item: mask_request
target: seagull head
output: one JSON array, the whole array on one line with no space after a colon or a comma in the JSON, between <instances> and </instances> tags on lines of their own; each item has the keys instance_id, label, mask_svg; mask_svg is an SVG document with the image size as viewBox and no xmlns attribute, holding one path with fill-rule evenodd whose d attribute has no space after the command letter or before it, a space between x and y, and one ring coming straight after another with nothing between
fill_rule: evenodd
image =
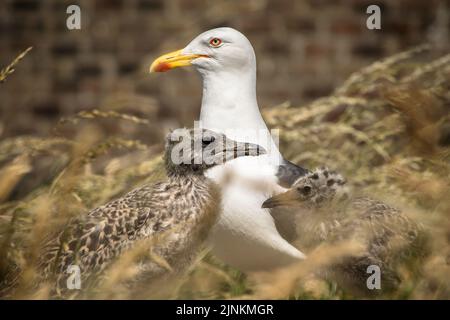
<instances>
[{"instance_id":1,"label":"seagull head","mask_svg":"<svg viewBox=\"0 0 450 320\"><path fill-rule=\"evenodd\" d=\"M331 203L334 200L342 201L348 198L348 188L346 185L346 181L340 174L325 167L322 167L311 172L297 180L288 191L281 193L270 198L265 201L262 206L264 208L272 208L282 206L297 206L311 208L319 208Z\"/></svg>"},{"instance_id":2,"label":"seagull head","mask_svg":"<svg viewBox=\"0 0 450 320\"><path fill-rule=\"evenodd\" d=\"M152 64L150 68L150 72L164 72L175 68L193 65L201 74L228 72L235 70L255 69L256 63L255 53L251 44L247 38L237 30L227 27L223 27L206 31L198 36L189 43L185 48L165 54L157 58Z\"/></svg>"},{"instance_id":3,"label":"seagull head","mask_svg":"<svg viewBox=\"0 0 450 320\"><path fill-rule=\"evenodd\" d=\"M278 164L280 156L278 149L260 113L256 93L256 59L254 50L249 40L240 32L231 28L223 27L206 31L199 35L182 49L160 56L151 65L150 72L162 72L185 66L192 66L201 74L203 86L200 120L202 127L225 133L230 137L239 141L246 141L260 144L268 150L268 156L274 164Z\"/></svg>"},{"instance_id":4,"label":"seagull head","mask_svg":"<svg viewBox=\"0 0 450 320\"><path fill-rule=\"evenodd\" d=\"M190 129L183 128L177 129L168 134L166 140L166 150L165 157L166 167L169 174L184 173L190 171L202 174L201 173L210 168L236 158L244 156L258 156L266 153L264 148L256 144L244 142L239 142L228 138L223 134L215 132L211 130L198 128Z\"/></svg>"}]
</instances>

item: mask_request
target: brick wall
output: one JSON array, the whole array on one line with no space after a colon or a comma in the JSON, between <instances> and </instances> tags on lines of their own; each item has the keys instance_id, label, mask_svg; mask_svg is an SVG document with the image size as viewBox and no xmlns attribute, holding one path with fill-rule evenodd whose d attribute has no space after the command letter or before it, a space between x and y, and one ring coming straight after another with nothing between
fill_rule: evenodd
<instances>
[{"instance_id":1,"label":"brick wall","mask_svg":"<svg viewBox=\"0 0 450 320\"><path fill-rule=\"evenodd\" d=\"M35 48L19 65L16 72L0 88L0 112L3 135L47 133L59 118L78 111L102 106L115 100L119 104L138 104L141 109L150 108L161 120L187 124L198 115L201 91L199 77L191 70L176 70L163 75L147 75L148 67L153 58L168 51L181 48L200 32L218 26L231 26L246 34L255 47L258 61L258 93L261 107L278 104L287 100L297 104L328 94L352 72L380 58L421 43L427 39L438 10L448 10L437 0L364 1L360 0L316 0L294 1L282 0L220 1L192 0L79 0L67 1L1 0L0 5L0 65L5 66L21 51L30 45ZM365 28L366 8L370 4L379 4L382 9L382 31L372 31ZM69 4L79 4L82 11L82 30L70 31L65 27L66 8Z\"/></svg>"}]
</instances>

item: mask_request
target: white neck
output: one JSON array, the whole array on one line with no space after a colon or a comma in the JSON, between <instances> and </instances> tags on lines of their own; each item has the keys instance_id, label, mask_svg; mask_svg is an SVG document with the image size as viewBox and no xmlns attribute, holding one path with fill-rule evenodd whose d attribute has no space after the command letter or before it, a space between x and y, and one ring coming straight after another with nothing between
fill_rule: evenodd
<instances>
[{"instance_id":1,"label":"white neck","mask_svg":"<svg viewBox=\"0 0 450 320\"><path fill-rule=\"evenodd\" d=\"M200 115L201 126L205 128L217 131L225 134L232 139L254 143L258 143L278 156L279 152L260 113L256 96L256 76L255 65L247 69L208 73L201 73L203 80L203 93L201 110Z\"/></svg>"}]
</instances>

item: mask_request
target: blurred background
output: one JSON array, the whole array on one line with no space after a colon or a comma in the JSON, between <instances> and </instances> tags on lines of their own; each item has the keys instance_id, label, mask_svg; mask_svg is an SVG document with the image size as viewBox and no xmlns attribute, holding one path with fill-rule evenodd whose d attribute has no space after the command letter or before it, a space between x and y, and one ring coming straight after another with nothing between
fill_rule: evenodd
<instances>
[{"instance_id":1,"label":"blurred background","mask_svg":"<svg viewBox=\"0 0 450 320\"><path fill-rule=\"evenodd\" d=\"M248 1L164 0L117 0L75 1L1 0L0 5L0 283L17 264L25 272L21 284L32 283L39 271L36 267L37 247L47 234L62 229L68 220L125 193L139 185L165 178L162 160L163 136L170 127L191 126L200 113L201 81L193 68L180 68L164 74L148 74L152 60L164 53L182 48L201 32L220 26L234 27L244 33L254 46L258 65L258 100L268 127L280 129L280 149L286 158L308 168L326 165L349 177L353 186L402 209L431 230L431 253L424 263L421 277L400 268L404 283L387 298L433 299L450 297L450 94L449 1L425 0L376 1L372 0L252 0ZM211 255L206 255L170 296L183 299L244 297L259 298L298 298L339 299L359 296L341 289L331 283L310 286L301 280L318 268L333 262L322 258L329 255L318 252L312 262L294 270L251 278L223 264ZM131 293L120 286L133 267L132 263L118 273L126 277L111 283L111 287L93 294L97 298L128 298ZM381 30L366 29L367 7L373 3L381 8ZM81 30L68 30L66 8L74 3L81 7ZM16 293L16 298L48 298L48 293L33 290ZM16 64L13 59L30 47L29 51Z\"/></svg>"},{"instance_id":2,"label":"blurred background","mask_svg":"<svg viewBox=\"0 0 450 320\"><path fill-rule=\"evenodd\" d=\"M260 107L274 106L289 101L294 105L299 105L329 94L352 73L374 61L427 41L435 28L446 21L445 1L429 0L374 1L354 0L253 0L249 1L163 0L116 0L74 1L2 0L0 4L0 65L4 67L29 45L34 48L21 62L15 73L0 89L0 126L2 138L20 135L48 135L62 117L71 116L82 110L111 108L121 109L154 121L150 135L148 130L136 132L135 128L116 128L122 123L111 123L108 128L151 143L160 140L164 128L191 124L198 117L201 98L201 82L193 69L185 68L164 74L148 74L148 67L153 59L163 53L183 47L198 34L213 27L228 26L238 29L247 36L255 48L258 64L258 94ZM367 30L366 25L366 7L371 4L380 5L382 13L382 30ZM66 26L66 8L71 4L77 4L81 7L82 30L68 30Z\"/></svg>"}]
</instances>

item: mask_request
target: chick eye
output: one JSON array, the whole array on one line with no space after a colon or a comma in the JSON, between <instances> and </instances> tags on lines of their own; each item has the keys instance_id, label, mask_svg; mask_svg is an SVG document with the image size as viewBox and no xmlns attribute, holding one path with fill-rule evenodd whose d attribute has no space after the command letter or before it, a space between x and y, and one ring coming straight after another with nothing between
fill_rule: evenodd
<instances>
[{"instance_id":1,"label":"chick eye","mask_svg":"<svg viewBox=\"0 0 450 320\"><path fill-rule=\"evenodd\" d=\"M202 146L205 147L209 145L211 143L215 141L215 137L211 136L212 137L203 137L202 142Z\"/></svg>"},{"instance_id":2,"label":"chick eye","mask_svg":"<svg viewBox=\"0 0 450 320\"><path fill-rule=\"evenodd\" d=\"M210 40L209 43L212 47L218 47L222 44L222 40L218 38L214 38Z\"/></svg>"},{"instance_id":3,"label":"chick eye","mask_svg":"<svg viewBox=\"0 0 450 320\"><path fill-rule=\"evenodd\" d=\"M311 190L312 190L310 186L304 186L297 189L304 195L306 195L310 194Z\"/></svg>"}]
</instances>

